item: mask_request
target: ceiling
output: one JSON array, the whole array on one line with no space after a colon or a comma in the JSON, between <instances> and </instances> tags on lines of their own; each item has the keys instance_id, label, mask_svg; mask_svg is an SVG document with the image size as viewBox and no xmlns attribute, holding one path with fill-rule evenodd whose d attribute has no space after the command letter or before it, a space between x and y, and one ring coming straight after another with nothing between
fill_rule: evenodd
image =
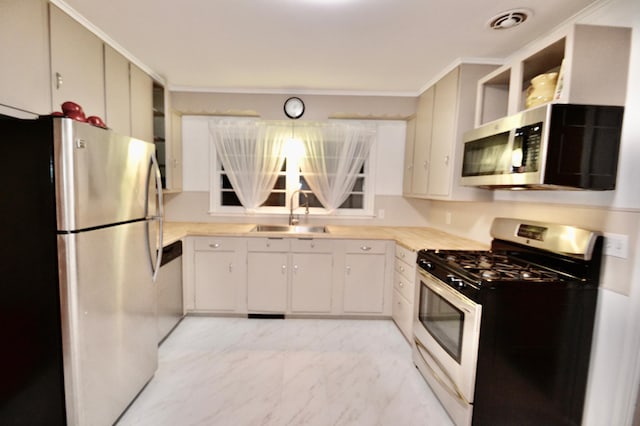
<instances>
[{"instance_id":1,"label":"ceiling","mask_svg":"<svg viewBox=\"0 0 640 426\"><path fill-rule=\"evenodd\" d=\"M166 80L171 89L180 89L261 92L340 92L378 94L415 95L441 71L460 58L503 58L565 21L596 0L394 0L65 0L54 2L66 4L89 21L117 45ZM498 31L489 29L487 23L494 14L513 8L529 8L534 15L519 27Z\"/></svg>"}]
</instances>

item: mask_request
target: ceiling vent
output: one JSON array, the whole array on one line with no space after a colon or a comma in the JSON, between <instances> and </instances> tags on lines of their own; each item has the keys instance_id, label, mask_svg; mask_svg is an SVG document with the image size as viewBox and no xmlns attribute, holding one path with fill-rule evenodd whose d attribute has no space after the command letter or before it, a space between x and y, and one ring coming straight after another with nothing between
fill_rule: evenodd
<instances>
[{"instance_id":1,"label":"ceiling vent","mask_svg":"<svg viewBox=\"0 0 640 426\"><path fill-rule=\"evenodd\" d=\"M500 30L512 28L521 24L526 21L529 17L533 15L532 11L525 9L515 9L503 12L502 12L490 19L488 23L489 27L496 30Z\"/></svg>"}]
</instances>

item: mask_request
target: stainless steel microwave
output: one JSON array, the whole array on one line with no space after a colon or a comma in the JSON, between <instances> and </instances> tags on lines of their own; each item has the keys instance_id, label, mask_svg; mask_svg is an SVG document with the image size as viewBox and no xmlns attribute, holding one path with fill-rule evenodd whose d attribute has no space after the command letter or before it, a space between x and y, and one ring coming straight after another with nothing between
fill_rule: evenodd
<instances>
[{"instance_id":1,"label":"stainless steel microwave","mask_svg":"<svg viewBox=\"0 0 640 426\"><path fill-rule=\"evenodd\" d=\"M493 189L570 189L611 190L615 188L623 113L624 107L566 104L547 104L490 123L465 133L463 139L464 148L461 184L467 186L475 186Z\"/></svg>"}]
</instances>

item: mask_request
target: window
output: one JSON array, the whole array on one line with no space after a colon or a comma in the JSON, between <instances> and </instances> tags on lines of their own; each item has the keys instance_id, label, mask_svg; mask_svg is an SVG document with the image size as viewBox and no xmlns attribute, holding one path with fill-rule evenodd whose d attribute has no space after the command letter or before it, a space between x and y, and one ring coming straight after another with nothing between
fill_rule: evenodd
<instances>
[{"instance_id":1,"label":"window","mask_svg":"<svg viewBox=\"0 0 640 426\"><path fill-rule=\"evenodd\" d=\"M338 208L331 212L324 208L318 197L311 188L308 179L312 177L309 172L303 174L296 154L301 148L294 146L285 146L283 154L285 158L272 189L265 201L260 207L253 209L253 213L272 214L288 214L291 207L295 210L304 205L308 197L310 215L327 215L354 216L373 215L374 182L371 172L371 159L375 157L375 140L362 165L356 173L355 182L346 199ZM212 213L233 214L243 214L247 212L240 201L218 154L216 150L216 145L211 141L210 146L211 160L211 174L210 209ZM223 120L229 121L228 116L223 119L211 119L210 125L214 126ZM291 123L286 121L288 133L292 131ZM296 140L287 142L296 145ZM297 189L302 193L294 194ZM371 127L370 123L366 124Z\"/></svg>"}]
</instances>

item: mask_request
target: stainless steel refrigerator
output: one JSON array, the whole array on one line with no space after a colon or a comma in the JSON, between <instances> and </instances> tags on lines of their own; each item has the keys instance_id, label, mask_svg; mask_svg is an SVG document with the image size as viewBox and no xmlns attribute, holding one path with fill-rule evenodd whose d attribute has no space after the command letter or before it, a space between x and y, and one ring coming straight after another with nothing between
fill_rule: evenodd
<instances>
[{"instance_id":1,"label":"stainless steel refrigerator","mask_svg":"<svg viewBox=\"0 0 640 426\"><path fill-rule=\"evenodd\" d=\"M152 377L157 367L157 326L155 313L156 291L154 283L162 252L162 196L160 176L153 144L120 135L108 130L60 117L41 117L32 121L0 116L0 154L3 164L0 168L0 221L2 228L0 250L0 360L0 425L112 425Z\"/></svg>"}]
</instances>

